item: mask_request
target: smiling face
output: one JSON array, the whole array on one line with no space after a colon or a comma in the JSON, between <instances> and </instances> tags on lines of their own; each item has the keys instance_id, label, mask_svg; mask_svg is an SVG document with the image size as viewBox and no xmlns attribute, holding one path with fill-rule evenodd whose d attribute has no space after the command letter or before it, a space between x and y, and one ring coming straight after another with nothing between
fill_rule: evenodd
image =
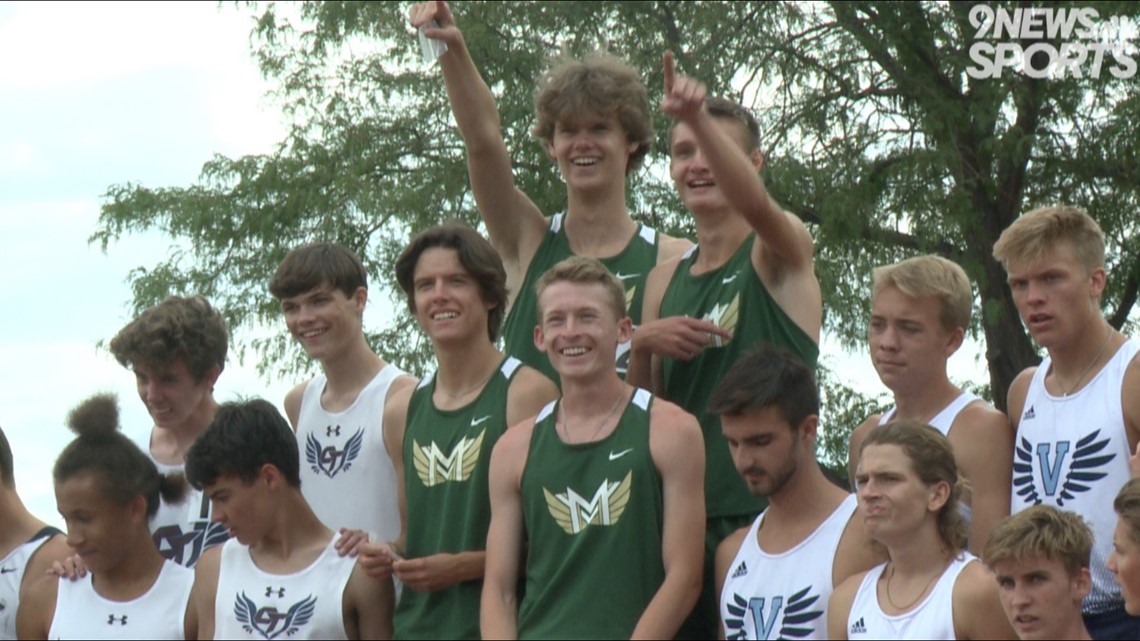
<instances>
[{"instance_id":1,"label":"smiling face","mask_svg":"<svg viewBox=\"0 0 1140 641\"><path fill-rule=\"evenodd\" d=\"M779 493L796 474L805 451L815 451L807 440L810 434L814 434L816 417L810 416L799 430L787 424L779 407L773 406L757 412L739 416L725 415L721 417L722 430L737 470L745 481L753 495L767 497Z\"/></svg>"},{"instance_id":2,"label":"smiling face","mask_svg":"<svg viewBox=\"0 0 1140 641\"><path fill-rule=\"evenodd\" d=\"M1071 576L1062 562L1041 556L1033 556L1018 560L1006 560L994 564L993 571L999 587L999 598L1010 623L1021 639L1041 639L1074 638L1068 635L1082 627L1081 602L1091 589L1091 575L1088 568L1084 568L1075 576Z\"/></svg>"},{"instance_id":3,"label":"smiling face","mask_svg":"<svg viewBox=\"0 0 1140 641\"><path fill-rule=\"evenodd\" d=\"M416 317L421 327L434 343L468 340L487 337L488 311L494 306L484 301L478 284L462 265L457 251L450 248L434 247L423 251L416 264L412 283Z\"/></svg>"},{"instance_id":4,"label":"smiling face","mask_svg":"<svg viewBox=\"0 0 1140 641\"><path fill-rule=\"evenodd\" d=\"M157 427L175 429L188 424L200 424L201 413L210 411L213 387L221 371L215 366L208 371L201 381L195 380L184 358L180 358L162 368L151 364L135 363L133 367L138 393Z\"/></svg>"},{"instance_id":5,"label":"smiling face","mask_svg":"<svg viewBox=\"0 0 1140 641\"><path fill-rule=\"evenodd\" d=\"M895 287L884 287L873 297L871 320L869 324L869 345L874 366L883 383L896 394L917 387L925 387L934 376L945 375L947 359L960 347L964 333L960 327L949 333L941 323L941 304L935 296L912 298Z\"/></svg>"},{"instance_id":6,"label":"smiling face","mask_svg":"<svg viewBox=\"0 0 1140 641\"><path fill-rule=\"evenodd\" d=\"M1059 242L1038 261L1032 264L1010 263L1007 267L1007 275L1014 301L1023 322L1034 340L1045 348L1059 347L1080 338L1099 317L1099 300L1105 285L1105 270L1099 267L1089 270L1079 261L1072 245L1067 242Z\"/></svg>"},{"instance_id":7,"label":"smiling face","mask_svg":"<svg viewBox=\"0 0 1140 641\"><path fill-rule=\"evenodd\" d=\"M631 321L627 316L619 319L612 308L611 295L602 283L578 283L567 281L556 281L545 287L539 297L538 302L542 320L535 330L535 346L545 353L563 381L574 379L588 380L609 371L613 374L617 344L629 340L632 332Z\"/></svg>"},{"instance_id":8,"label":"smiling face","mask_svg":"<svg viewBox=\"0 0 1140 641\"><path fill-rule=\"evenodd\" d=\"M679 196L689 210L696 213L722 210L729 207L728 201L722 193L698 143L695 133L686 123L677 122L670 133L670 175ZM748 133L744 124L730 118L714 117L715 126L747 153L748 147ZM762 157L759 150L754 150L749 157L758 172L762 164Z\"/></svg>"},{"instance_id":9,"label":"smiling face","mask_svg":"<svg viewBox=\"0 0 1140 641\"><path fill-rule=\"evenodd\" d=\"M330 285L326 284L301 294L281 299L281 304L288 330L310 357L319 361L332 358L346 351L359 339L362 329L362 316L367 297L367 290L359 287L351 297Z\"/></svg>"},{"instance_id":10,"label":"smiling face","mask_svg":"<svg viewBox=\"0 0 1140 641\"><path fill-rule=\"evenodd\" d=\"M546 143L547 151L551 158L555 160L568 187L578 189L592 189L612 186L616 183L624 184L630 156L638 147L638 143L630 141L616 115L606 116L593 115L556 123L552 139Z\"/></svg>"},{"instance_id":11,"label":"smiling face","mask_svg":"<svg viewBox=\"0 0 1140 641\"><path fill-rule=\"evenodd\" d=\"M124 536L124 529L147 528L146 499L140 495L125 505L119 505L108 496L97 473L81 472L55 484L57 508L64 520L67 532L67 544L79 555L90 570L95 573L105 572L116 567L130 554L134 538Z\"/></svg>"}]
</instances>

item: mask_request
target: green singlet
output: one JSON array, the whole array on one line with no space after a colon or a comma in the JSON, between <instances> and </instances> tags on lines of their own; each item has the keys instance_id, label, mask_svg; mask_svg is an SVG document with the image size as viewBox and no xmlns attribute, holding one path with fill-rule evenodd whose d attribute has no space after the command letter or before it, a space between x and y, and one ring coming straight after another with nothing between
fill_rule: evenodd
<instances>
[{"instance_id":1,"label":"green singlet","mask_svg":"<svg viewBox=\"0 0 1140 641\"><path fill-rule=\"evenodd\" d=\"M526 364L538 370L555 382L560 380L545 354L534 346L534 328L537 323L537 298L535 292L536 284L543 274L560 261L575 255L571 249L564 228L564 214L556 214L551 219L550 229L537 249L505 321L503 331L505 352L516 356ZM637 231L624 249L617 255L599 261L620 280L625 288L628 313L635 326L640 322L645 279L657 263L659 236L654 229L639 224ZM619 376L624 377L628 369L630 343L619 344L616 365Z\"/></svg>"},{"instance_id":2,"label":"green singlet","mask_svg":"<svg viewBox=\"0 0 1140 641\"><path fill-rule=\"evenodd\" d=\"M476 399L463 408L447 411L437 409L432 401L436 376L425 378L410 398L403 445L404 483L407 509L406 556L410 559L438 554L485 550L490 517L488 478L490 457L494 445L507 428L507 394L511 381L522 365L518 359L507 357ZM482 580L461 583L436 592L418 592L404 587L394 615L394 637L401 639L480 639L479 621Z\"/></svg>"},{"instance_id":3,"label":"green singlet","mask_svg":"<svg viewBox=\"0 0 1140 641\"><path fill-rule=\"evenodd\" d=\"M774 301L755 272L750 255L757 236L752 234L722 268L696 276L690 273L700 247L693 247L680 261L662 299L659 317L686 316L713 321L734 335L721 345L708 347L689 362L670 358L663 359L664 396L697 417L704 436L706 455L705 489L708 518L757 514L763 505L762 500L751 495L745 483L736 470L722 432L719 417L706 412L708 399L726 371L747 351L762 343L771 343L788 349L814 368L819 354L818 345Z\"/></svg>"},{"instance_id":4,"label":"green singlet","mask_svg":"<svg viewBox=\"0 0 1140 641\"><path fill-rule=\"evenodd\" d=\"M558 403L551 403L537 416L520 485L523 516L530 545L526 565L526 590L519 608L518 638L558 639L629 638L644 611L664 581L662 542L664 508L660 475L651 456L649 444L651 393L636 389L613 432L602 440L581 444L565 444L558 435L555 422Z\"/></svg>"}]
</instances>

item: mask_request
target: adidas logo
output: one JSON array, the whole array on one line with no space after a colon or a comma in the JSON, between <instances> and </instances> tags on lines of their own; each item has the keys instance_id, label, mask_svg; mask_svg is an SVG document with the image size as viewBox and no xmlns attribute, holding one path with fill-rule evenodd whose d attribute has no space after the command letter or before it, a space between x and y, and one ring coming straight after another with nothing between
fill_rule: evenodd
<instances>
[{"instance_id":1,"label":"adidas logo","mask_svg":"<svg viewBox=\"0 0 1140 641\"><path fill-rule=\"evenodd\" d=\"M735 569L731 576L732 579L736 579L742 577L746 575L748 571L746 564L743 560L740 565Z\"/></svg>"},{"instance_id":2,"label":"adidas logo","mask_svg":"<svg viewBox=\"0 0 1140 641\"><path fill-rule=\"evenodd\" d=\"M860 619L850 626L849 634L866 634L867 632L864 622L864 617L860 617Z\"/></svg>"},{"instance_id":3,"label":"adidas logo","mask_svg":"<svg viewBox=\"0 0 1140 641\"><path fill-rule=\"evenodd\" d=\"M1034 408L1032 405L1023 415L1022 420L1027 420L1035 418L1035 413Z\"/></svg>"}]
</instances>

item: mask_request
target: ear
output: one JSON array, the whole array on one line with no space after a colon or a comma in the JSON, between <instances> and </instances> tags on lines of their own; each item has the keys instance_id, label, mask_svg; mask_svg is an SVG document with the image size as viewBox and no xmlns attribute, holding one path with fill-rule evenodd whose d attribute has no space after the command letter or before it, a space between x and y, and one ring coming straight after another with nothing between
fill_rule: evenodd
<instances>
[{"instance_id":1,"label":"ear","mask_svg":"<svg viewBox=\"0 0 1140 641\"><path fill-rule=\"evenodd\" d=\"M206 372L203 377L202 382L212 391L222 371L222 367L218 365L212 365Z\"/></svg>"},{"instance_id":2,"label":"ear","mask_svg":"<svg viewBox=\"0 0 1140 641\"><path fill-rule=\"evenodd\" d=\"M285 480L280 470L273 464L267 463L262 465L259 472L258 482L263 484L268 488L273 489L277 489L281 487L285 484Z\"/></svg>"},{"instance_id":3,"label":"ear","mask_svg":"<svg viewBox=\"0 0 1140 641\"><path fill-rule=\"evenodd\" d=\"M954 354L962 345L964 341L964 329L959 326L947 335L946 343L944 349L945 356L948 358Z\"/></svg>"},{"instance_id":4,"label":"ear","mask_svg":"<svg viewBox=\"0 0 1140 641\"><path fill-rule=\"evenodd\" d=\"M632 339L633 330L632 321L630 317L627 315L618 321L618 336L619 344L627 342Z\"/></svg>"},{"instance_id":5,"label":"ear","mask_svg":"<svg viewBox=\"0 0 1140 641\"><path fill-rule=\"evenodd\" d=\"M765 157L764 159L763 153L758 147L749 154L749 159L757 172L761 171L764 165Z\"/></svg>"},{"instance_id":6,"label":"ear","mask_svg":"<svg viewBox=\"0 0 1140 641\"><path fill-rule=\"evenodd\" d=\"M534 328L534 345L539 351L545 354L547 351L544 344L545 336L541 324L536 324Z\"/></svg>"},{"instance_id":7,"label":"ear","mask_svg":"<svg viewBox=\"0 0 1140 641\"><path fill-rule=\"evenodd\" d=\"M363 287L358 287L352 297L352 301L358 312L362 313L367 302L368 294L368 290Z\"/></svg>"},{"instance_id":8,"label":"ear","mask_svg":"<svg viewBox=\"0 0 1140 641\"><path fill-rule=\"evenodd\" d=\"M940 481L930 488L930 496L928 502L928 510L935 514L945 506L951 495L951 489L949 483L945 481Z\"/></svg>"},{"instance_id":9,"label":"ear","mask_svg":"<svg viewBox=\"0 0 1140 641\"><path fill-rule=\"evenodd\" d=\"M1107 283L1107 275L1106 270L1102 267L1095 267L1089 275L1090 281L1090 293L1096 300L1100 299L1103 293Z\"/></svg>"},{"instance_id":10,"label":"ear","mask_svg":"<svg viewBox=\"0 0 1140 641\"><path fill-rule=\"evenodd\" d=\"M137 495L128 503L129 519L133 525L144 524L148 523L147 506L147 500L145 496L141 495Z\"/></svg>"},{"instance_id":11,"label":"ear","mask_svg":"<svg viewBox=\"0 0 1140 641\"><path fill-rule=\"evenodd\" d=\"M553 161L558 161L554 149L552 139L545 139L543 142L543 146L545 150L548 157Z\"/></svg>"},{"instance_id":12,"label":"ear","mask_svg":"<svg viewBox=\"0 0 1140 641\"><path fill-rule=\"evenodd\" d=\"M1076 576L1072 578L1072 582L1071 586L1073 599L1076 604L1080 604L1091 591L1092 584L1090 568L1082 567Z\"/></svg>"},{"instance_id":13,"label":"ear","mask_svg":"<svg viewBox=\"0 0 1140 641\"><path fill-rule=\"evenodd\" d=\"M802 434L804 439L808 440L809 443L814 443L818 436L818 425L819 419L818 415L813 414L806 417L797 428Z\"/></svg>"}]
</instances>

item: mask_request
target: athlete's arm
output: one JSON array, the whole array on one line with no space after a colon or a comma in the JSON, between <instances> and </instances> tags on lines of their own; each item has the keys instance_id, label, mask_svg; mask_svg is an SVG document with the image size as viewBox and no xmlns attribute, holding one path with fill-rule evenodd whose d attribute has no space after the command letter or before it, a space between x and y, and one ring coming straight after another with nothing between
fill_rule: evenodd
<instances>
[{"instance_id":1,"label":"athlete's arm","mask_svg":"<svg viewBox=\"0 0 1140 641\"><path fill-rule=\"evenodd\" d=\"M705 459L703 437L696 419L676 406L661 399L655 399L651 410L650 451L661 478L664 509L662 544L662 559L665 571L664 581L642 615L632 635L633 639L659 639L672 638L696 603L701 587L703 568L703 549L705 533L704 476Z\"/></svg>"},{"instance_id":2,"label":"athlete's arm","mask_svg":"<svg viewBox=\"0 0 1140 641\"><path fill-rule=\"evenodd\" d=\"M718 612L718 639L725 639L724 621L720 608L723 596L723 588L732 563L735 559L751 527L745 527L737 530L721 541L717 548L714 561L715 595Z\"/></svg>"},{"instance_id":3,"label":"athlete's arm","mask_svg":"<svg viewBox=\"0 0 1140 641\"><path fill-rule=\"evenodd\" d=\"M205 640L212 640L215 635L215 603L219 578L221 550L223 546L219 545L209 548L203 552L195 566L195 579L191 593L190 606L195 610L198 630L198 639Z\"/></svg>"},{"instance_id":4,"label":"athlete's arm","mask_svg":"<svg viewBox=\"0 0 1140 641\"><path fill-rule=\"evenodd\" d=\"M393 635L394 589L392 581L388 578L377 578L369 576L361 567L354 567L346 586L342 600L345 630L349 639L391 639Z\"/></svg>"},{"instance_id":5,"label":"athlete's arm","mask_svg":"<svg viewBox=\"0 0 1140 641\"><path fill-rule=\"evenodd\" d=\"M426 26L425 36L445 42L449 49L439 60L453 113L466 147L470 182L477 207L486 225L491 242L499 253L509 273L516 272L521 277L546 231L547 223L539 210L527 196L516 188L509 154L502 136L500 118L493 94L481 77L446 2L427 2L416 5L411 12L412 26L429 25L434 18L439 24L438 28Z\"/></svg>"},{"instance_id":6,"label":"athlete's arm","mask_svg":"<svg viewBox=\"0 0 1140 641\"><path fill-rule=\"evenodd\" d=\"M827 638L832 640L841 641L848 639L847 622L849 618L856 594L866 572L862 572L848 578L834 589L829 599L827 607Z\"/></svg>"},{"instance_id":7,"label":"athlete's arm","mask_svg":"<svg viewBox=\"0 0 1140 641\"><path fill-rule=\"evenodd\" d=\"M401 522L400 533L395 541L363 543L360 547L359 564L370 576L380 578L391 576L393 569L393 559L390 553L390 549L401 555L405 549L407 513L403 450L403 445L406 428L407 414L414 386L408 386L401 389L390 392L385 402L383 424L383 441L395 472L398 506Z\"/></svg>"},{"instance_id":8,"label":"athlete's arm","mask_svg":"<svg viewBox=\"0 0 1140 641\"><path fill-rule=\"evenodd\" d=\"M507 411L506 421L508 426L516 426L528 419L534 418L545 406L559 397L559 391L556 385L540 372L528 366L522 366L511 382L507 394Z\"/></svg>"},{"instance_id":9,"label":"athlete's arm","mask_svg":"<svg viewBox=\"0 0 1140 641\"><path fill-rule=\"evenodd\" d=\"M980 556L994 526L1009 515L1012 474L1013 439L1007 416L983 403L976 403L963 410L955 420L950 433L950 440L961 476L968 480L970 487L971 524L969 538L970 551Z\"/></svg>"},{"instance_id":10,"label":"athlete's arm","mask_svg":"<svg viewBox=\"0 0 1140 641\"><path fill-rule=\"evenodd\" d=\"M59 578L52 575L45 576L41 575L34 578L21 595L16 616L16 631L18 639L47 639L55 611L57 597Z\"/></svg>"},{"instance_id":11,"label":"athlete's arm","mask_svg":"<svg viewBox=\"0 0 1140 641\"><path fill-rule=\"evenodd\" d=\"M975 561L966 566L956 580L952 594L952 605L954 629L956 638L976 640L983 639L1018 639L1001 605L997 582L981 561Z\"/></svg>"},{"instance_id":12,"label":"athlete's arm","mask_svg":"<svg viewBox=\"0 0 1140 641\"><path fill-rule=\"evenodd\" d=\"M36 580L47 574L53 573L53 565L57 562L61 564L73 554L72 549L66 544L66 534L56 534L38 548L28 560L20 588L21 593Z\"/></svg>"},{"instance_id":13,"label":"athlete's arm","mask_svg":"<svg viewBox=\"0 0 1140 641\"><path fill-rule=\"evenodd\" d=\"M517 623L518 603L517 587L524 525L520 489L520 481L534 424L532 419L519 426L508 429L493 449L490 465L489 486L492 515L487 538L486 567L481 601L480 622L481 636L486 639L513 639L518 637Z\"/></svg>"},{"instance_id":14,"label":"athlete's arm","mask_svg":"<svg viewBox=\"0 0 1140 641\"><path fill-rule=\"evenodd\" d=\"M188 640L199 638L198 633L198 616L194 593L192 588L186 607L184 615L184 638Z\"/></svg>"},{"instance_id":15,"label":"athlete's arm","mask_svg":"<svg viewBox=\"0 0 1140 641\"><path fill-rule=\"evenodd\" d=\"M283 403L287 417L292 428L296 432L298 428L299 415L304 392L309 382L308 380L293 387L286 395Z\"/></svg>"},{"instance_id":16,"label":"athlete's arm","mask_svg":"<svg viewBox=\"0 0 1140 641\"><path fill-rule=\"evenodd\" d=\"M857 491L855 480L855 474L859 460L860 448L863 441L874 427L878 425L881 417L881 414L874 414L869 417L852 432L849 439L849 448L847 465L848 479L852 491Z\"/></svg>"},{"instance_id":17,"label":"athlete's arm","mask_svg":"<svg viewBox=\"0 0 1140 641\"><path fill-rule=\"evenodd\" d=\"M1140 442L1140 354L1138 354L1127 367L1122 384L1121 392L1123 416L1128 439L1130 452L1136 452ZM1140 470L1136 470L1132 473L1136 475Z\"/></svg>"}]
</instances>

